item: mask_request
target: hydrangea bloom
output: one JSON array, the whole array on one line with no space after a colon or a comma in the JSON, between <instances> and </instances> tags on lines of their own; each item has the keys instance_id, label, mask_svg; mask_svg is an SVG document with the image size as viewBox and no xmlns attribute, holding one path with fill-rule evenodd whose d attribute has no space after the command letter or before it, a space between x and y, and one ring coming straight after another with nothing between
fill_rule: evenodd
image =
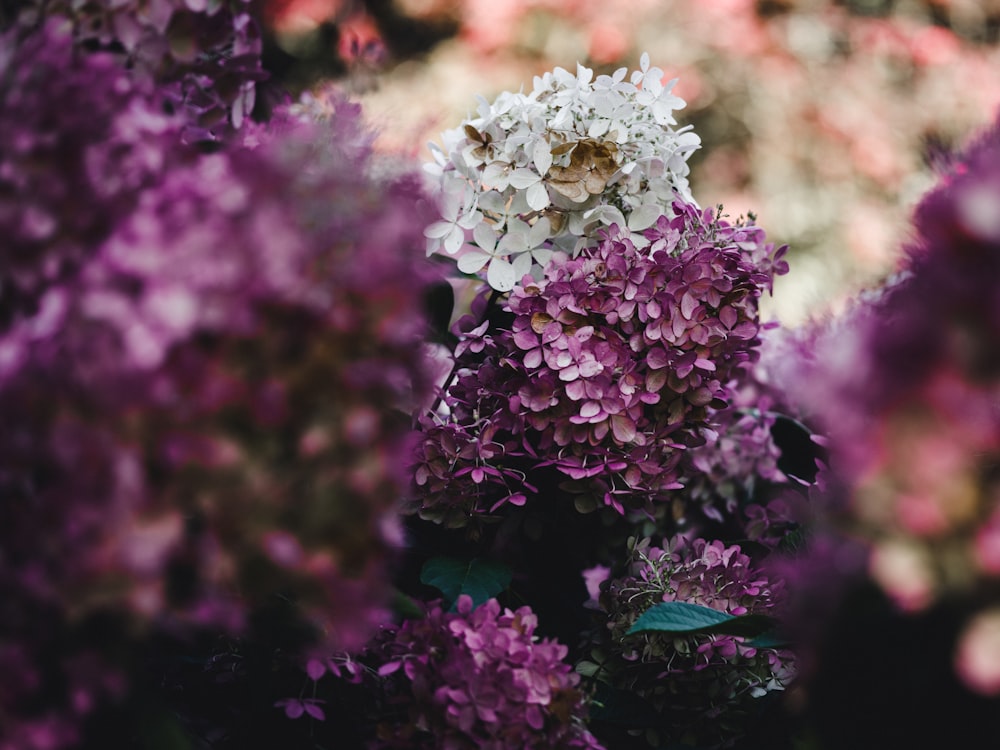
<instances>
[{"instance_id":1,"label":"hydrangea bloom","mask_svg":"<svg viewBox=\"0 0 1000 750\"><path fill-rule=\"evenodd\" d=\"M813 378L814 389L804 388L806 402L825 420L832 442L833 468L845 487L842 518L873 544L872 575L905 610L921 610L951 591L964 590L970 580L991 580L1000 573L996 552L996 520L1000 515L996 492L995 467L1000 451L1000 414L997 409L1000 363L995 342L1000 339L1000 263L997 251L1000 239L994 211L1000 192L1000 130L996 127L956 158L935 189L922 200L915 214L915 232L904 271L882 290L860 302L846 319L837 323L836 334L820 337L815 343L814 360L831 364L823 379Z\"/></svg>"},{"instance_id":2,"label":"hydrangea bloom","mask_svg":"<svg viewBox=\"0 0 1000 750\"><path fill-rule=\"evenodd\" d=\"M690 452L692 469L672 508L674 518L691 519L690 510L699 510L704 516L723 524L742 537L773 547L779 544L813 514L804 502L807 495L814 491L824 462L824 438L809 426L815 415L803 412L801 405L789 397L781 380L798 355L796 339L801 333L772 323L761 328L761 346L756 351L760 356L744 378L733 387L727 408L715 411L709 416L714 435Z\"/></svg>"},{"instance_id":3,"label":"hydrangea bloom","mask_svg":"<svg viewBox=\"0 0 1000 750\"><path fill-rule=\"evenodd\" d=\"M0 332L21 315L36 313L44 290L74 275L98 245L135 206L137 194L155 182L168 165L184 161L184 149L176 149L182 120L164 114L154 92L120 67L110 54L80 54L67 31L52 21L31 33L16 27L0 36L0 66L5 72L0 81L0 191L0 233L4 238L4 251L0 260Z\"/></svg>"},{"instance_id":4,"label":"hydrangea bloom","mask_svg":"<svg viewBox=\"0 0 1000 750\"><path fill-rule=\"evenodd\" d=\"M397 461L410 427L409 411L427 386L422 366L422 197L416 177L376 180L370 175L371 157L356 107L339 102L334 118L316 123L287 115L272 130L256 129L250 146L190 158L138 192L131 212L86 250L78 274L43 291L36 315L18 320L0 338L0 406L6 425L0 436L0 551L0 600L11 615L0 622L0 642L14 643L41 668L1 695L5 717L24 717L24 726L47 718L29 713L38 693L51 691L49 705L63 719L78 711L72 678L63 696L48 677L65 673L63 642L91 642L66 635L102 616L131 629L192 623L237 631L247 613L277 593L296 600L302 618L330 647L359 647L385 615L384 563L399 540L393 505L408 479ZM100 699L96 689L79 692L90 711Z\"/></svg>"},{"instance_id":5,"label":"hydrangea bloom","mask_svg":"<svg viewBox=\"0 0 1000 750\"><path fill-rule=\"evenodd\" d=\"M687 159L701 142L689 128L674 129L674 112L686 103L671 93L674 82L663 85L663 72L644 54L639 68L627 79L627 68L594 78L591 70L579 65L576 76L561 68L536 78L530 94L503 92L493 104L481 99L477 116L443 135L444 148L431 144L436 160L428 169L438 177L442 196L442 218L426 229L429 253L443 250L453 256L466 248L458 260L460 270L469 274L484 270L491 288L507 292L528 272L541 270L554 249L576 254L583 247L596 244L598 229L616 224L635 233L634 242L647 244L640 232L652 226L677 198L692 202L687 181ZM470 230L475 245L464 247Z\"/></svg>"},{"instance_id":6,"label":"hydrangea bloom","mask_svg":"<svg viewBox=\"0 0 1000 750\"><path fill-rule=\"evenodd\" d=\"M795 388L829 433L831 484L821 498L832 522L800 555L783 564L796 606L793 622L807 666L804 688L823 743L838 746L952 743L997 731L994 708L968 679L967 637L995 606L1000 567L1000 503L997 468L1000 463L1000 251L996 206L1000 203L1000 130L995 126L982 139L960 154L917 208L908 256L902 272L812 337ZM883 659L887 637L897 644L883 669L870 670L871 659ZM958 726L936 719L941 715L963 717ZM991 659L986 645L979 664Z\"/></svg>"},{"instance_id":7,"label":"hydrangea bloom","mask_svg":"<svg viewBox=\"0 0 1000 750\"><path fill-rule=\"evenodd\" d=\"M712 410L724 406L742 369L752 362L759 329L757 299L786 267L760 228L750 223L733 224L679 200L643 234L648 247L639 250L627 231L613 226L594 247L586 248L574 259L558 254L547 264L542 279L515 286L502 310L510 316L499 322L484 320L486 300L458 324L457 379L444 395L448 416L433 415L424 419L425 439L417 457L416 477L421 515L458 526L477 514L492 512L507 501L520 505L533 490L531 471L550 466L567 478L582 510L607 505L624 514L626 508L651 509L654 500L663 500L682 483L680 462L686 448L700 444Z\"/></svg>"},{"instance_id":8,"label":"hydrangea bloom","mask_svg":"<svg viewBox=\"0 0 1000 750\"><path fill-rule=\"evenodd\" d=\"M537 620L529 607L503 610L494 598L474 609L470 597L459 596L456 612L446 612L433 604L422 619L408 620L400 627L383 630L359 659L372 673L354 669L357 679L373 681L395 711L378 717L377 737L370 746L377 748L437 748L507 750L526 748L601 748L585 726L586 698L578 686L580 678L564 660L568 650L563 644L535 636Z\"/></svg>"},{"instance_id":9,"label":"hydrangea bloom","mask_svg":"<svg viewBox=\"0 0 1000 750\"><path fill-rule=\"evenodd\" d=\"M184 111L187 120L184 135L188 140L217 140L232 128L239 129L254 107L256 82L266 78L261 63L262 44L257 23L251 13L251 0L63 0L30 0L20 12L20 22L27 27L34 27L40 17L69 20L78 43L123 55L123 67L129 67L132 77L149 79L164 87L164 91L177 108Z\"/></svg>"},{"instance_id":10,"label":"hydrangea bloom","mask_svg":"<svg viewBox=\"0 0 1000 750\"><path fill-rule=\"evenodd\" d=\"M602 681L640 696L661 716L658 741L681 742L700 747L722 747L740 738L752 713L755 701L774 691L784 690L794 676L794 656L788 649L756 647L740 636L718 634L674 635L652 632L626 634L641 614L658 602L681 601L708 607L733 615L774 614L783 602L783 585L755 568L739 546L677 536L657 546L648 538L629 541L629 557L623 571L601 584L598 606L607 616L606 625L596 636L597 644L589 671Z\"/></svg>"}]
</instances>

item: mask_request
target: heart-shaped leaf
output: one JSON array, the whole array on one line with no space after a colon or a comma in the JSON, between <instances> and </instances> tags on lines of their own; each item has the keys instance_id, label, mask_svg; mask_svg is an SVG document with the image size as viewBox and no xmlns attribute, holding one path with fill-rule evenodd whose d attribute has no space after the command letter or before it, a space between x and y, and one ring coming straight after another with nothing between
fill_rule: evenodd
<instances>
[{"instance_id":1,"label":"heart-shaped leaf","mask_svg":"<svg viewBox=\"0 0 1000 750\"><path fill-rule=\"evenodd\" d=\"M477 558L470 561L464 561L447 557L436 557L427 561L422 568L420 578L421 582L434 587L441 591L447 603L453 611L458 597L464 594L471 597L473 605L477 607L506 589L511 580L511 570L505 564Z\"/></svg>"},{"instance_id":2,"label":"heart-shaped leaf","mask_svg":"<svg viewBox=\"0 0 1000 750\"><path fill-rule=\"evenodd\" d=\"M657 632L683 634L716 633L753 637L761 634L774 626L773 619L763 615L732 615L707 607L686 602L670 601L657 604L645 611L628 630L627 635L643 632Z\"/></svg>"}]
</instances>

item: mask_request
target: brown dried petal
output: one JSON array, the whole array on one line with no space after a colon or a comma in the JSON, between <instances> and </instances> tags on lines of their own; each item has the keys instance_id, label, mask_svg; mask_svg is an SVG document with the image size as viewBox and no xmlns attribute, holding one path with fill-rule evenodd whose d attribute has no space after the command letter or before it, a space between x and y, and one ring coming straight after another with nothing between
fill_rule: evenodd
<instances>
[{"instance_id":1,"label":"brown dried petal","mask_svg":"<svg viewBox=\"0 0 1000 750\"><path fill-rule=\"evenodd\" d=\"M557 180L563 182L575 182L584 179L589 170L585 165L572 164L567 167L550 167L548 174L551 179Z\"/></svg>"},{"instance_id":2,"label":"brown dried petal","mask_svg":"<svg viewBox=\"0 0 1000 750\"><path fill-rule=\"evenodd\" d=\"M567 182L555 180L549 180L548 184L554 190L574 202L581 203L587 200L590 196L582 184L578 181Z\"/></svg>"},{"instance_id":3,"label":"brown dried petal","mask_svg":"<svg viewBox=\"0 0 1000 750\"><path fill-rule=\"evenodd\" d=\"M563 211L557 210L546 210L541 215L549 219L550 225L550 232L552 236L560 234L566 226L567 220L567 216Z\"/></svg>"},{"instance_id":4,"label":"brown dried petal","mask_svg":"<svg viewBox=\"0 0 1000 750\"><path fill-rule=\"evenodd\" d=\"M470 124L466 124L463 129L467 137L471 140L478 143L486 143L486 137Z\"/></svg>"},{"instance_id":5,"label":"brown dried petal","mask_svg":"<svg viewBox=\"0 0 1000 750\"><path fill-rule=\"evenodd\" d=\"M531 316L530 325L535 333L541 334L547 325L553 321L553 318L549 315L543 312L536 312Z\"/></svg>"},{"instance_id":6,"label":"brown dried petal","mask_svg":"<svg viewBox=\"0 0 1000 750\"><path fill-rule=\"evenodd\" d=\"M603 192L607 184L607 178L595 171L588 173L583 183L584 187L589 194L597 195Z\"/></svg>"}]
</instances>

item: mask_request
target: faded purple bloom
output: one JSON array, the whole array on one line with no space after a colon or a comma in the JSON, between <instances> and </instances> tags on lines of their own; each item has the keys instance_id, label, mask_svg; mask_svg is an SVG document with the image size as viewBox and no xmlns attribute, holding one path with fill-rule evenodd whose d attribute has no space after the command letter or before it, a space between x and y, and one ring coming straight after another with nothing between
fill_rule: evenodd
<instances>
[{"instance_id":1,"label":"faded purple bloom","mask_svg":"<svg viewBox=\"0 0 1000 750\"><path fill-rule=\"evenodd\" d=\"M423 618L405 621L400 627L384 629L358 658L370 670L353 678L390 697L398 711L377 717L377 736L370 746L377 748L438 748L506 750L529 748L601 748L598 742L585 728L586 698L578 686L580 678L564 660L568 649L557 641L536 637L537 619L530 608L502 609L494 598L474 610L470 597L460 596L455 613L447 613L432 605Z\"/></svg>"},{"instance_id":2,"label":"faded purple bloom","mask_svg":"<svg viewBox=\"0 0 1000 750\"><path fill-rule=\"evenodd\" d=\"M923 609L956 585L956 571L962 570L961 580L993 580L998 571L984 567L976 552L976 532L997 509L995 470L1000 453L1000 413L997 396L1000 379L1000 233L994 211L1000 199L1000 127L996 126L956 158L935 188L920 202L914 217L915 231L902 272L881 289L860 299L848 314L814 337L809 358L799 359L804 382L793 391L818 416L831 439L831 468L842 488L843 503L831 508L839 523L873 544L872 575L901 608L912 611Z\"/></svg>"},{"instance_id":3,"label":"faded purple bloom","mask_svg":"<svg viewBox=\"0 0 1000 750\"><path fill-rule=\"evenodd\" d=\"M810 708L832 746L884 743L890 732L898 744L929 743L955 735L949 724L918 719L922 716L961 715L968 737L994 732L996 714L963 687L960 653L964 629L995 605L1000 570L993 552L993 526L1000 510L997 468L1000 464L1000 213L1000 129L997 125L953 160L935 188L917 206L906 260L899 273L879 289L861 296L846 314L802 334L801 356L790 359L784 380L830 437L829 485L816 500L830 522L813 534L803 552L774 564L790 585L793 632L799 641ZM882 669L871 669L869 655L887 653L876 643L920 643L921 659L903 654ZM825 698L850 690L846 703ZM870 726L887 728L872 735Z\"/></svg>"},{"instance_id":4,"label":"faded purple bloom","mask_svg":"<svg viewBox=\"0 0 1000 750\"><path fill-rule=\"evenodd\" d=\"M685 742L701 747L724 747L738 740L754 717L754 702L770 692L783 690L795 676L794 655L786 648L757 647L743 637L723 634L673 635L651 632L625 635L641 614L659 602L678 601L709 607L728 614L776 614L784 599L783 584L755 567L739 546L677 536L657 546L648 538L630 541L627 565L602 583L597 603L607 622L594 635L595 647L593 659L577 668L642 698L663 718L658 729L660 742Z\"/></svg>"},{"instance_id":5,"label":"faded purple bloom","mask_svg":"<svg viewBox=\"0 0 1000 750\"><path fill-rule=\"evenodd\" d=\"M190 161L191 153L178 145L183 119L164 114L155 90L147 82L137 81L108 53L85 54L74 46L68 31L53 21L30 33L15 26L0 37L0 144L0 231L5 247L0 262L0 332L23 315L39 314L36 327L48 327L42 293L51 286L73 277L123 218L131 214L142 191L157 182L167 168ZM10 354L0 351L0 371Z\"/></svg>"},{"instance_id":6,"label":"faded purple bloom","mask_svg":"<svg viewBox=\"0 0 1000 750\"><path fill-rule=\"evenodd\" d=\"M459 526L529 492L532 472L548 467L564 475L581 511L607 506L620 513L639 509L651 513L656 502L671 499L686 479L686 452L703 443L715 411L725 407L755 356L759 329L757 299L769 288L782 251L764 242L764 232L752 224L732 225L711 213L677 201L671 211L645 232L650 247L638 250L627 235L613 226L595 247L583 249L577 258L555 255L538 281L526 276L501 307L511 322L486 330L471 324L484 319L486 297L480 296L478 317L461 329L455 379L441 399L448 412L425 420L425 440L416 460L417 490L414 503L423 517ZM471 461L489 476L475 488L450 483ZM463 455L446 444L460 433L466 445L490 446L490 457L484 458L480 447Z\"/></svg>"},{"instance_id":7,"label":"faded purple bloom","mask_svg":"<svg viewBox=\"0 0 1000 750\"><path fill-rule=\"evenodd\" d=\"M0 711L14 734L51 719L73 726L112 697L65 677L67 650L90 617L111 616L128 628L209 626L237 633L249 612L278 592L296 600L301 619L330 648L358 648L387 614L386 562L401 538L394 504L410 478L398 458L406 453L411 411L430 390L423 363L421 195L416 177L372 179L369 140L354 105L333 101L336 117L322 121L283 114L280 130L255 130L255 143L156 166L124 211L93 237L77 236L79 269L36 286L37 312L26 311L0 334L0 494L6 499L0 508L0 643L13 643L44 670L0 694ZM114 653L94 647L108 675L120 667ZM53 718L36 711L42 693ZM69 138L65 148L92 148Z\"/></svg>"},{"instance_id":8,"label":"faded purple bloom","mask_svg":"<svg viewBox=\"0 0 1000 750\"><path fill-rule=\"evenodd\" d=\"M151 81L161 87L167 99L184 117L184 138L189 141L218 140L233 130L238 130L254 109L255 84L267 77L261 65L262 44L257 23L251 14L251 0L115 0L30 0L21 11L19 20L25 28L33 28L40 18L69 23L81 54L84 47L95 48L114 54L134 79Z\"/></svg>"}]
</instances>

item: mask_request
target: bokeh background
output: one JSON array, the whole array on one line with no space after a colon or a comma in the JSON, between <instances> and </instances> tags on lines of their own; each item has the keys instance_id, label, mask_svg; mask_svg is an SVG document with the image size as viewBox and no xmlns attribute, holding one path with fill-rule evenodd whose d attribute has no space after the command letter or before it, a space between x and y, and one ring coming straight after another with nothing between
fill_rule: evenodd
<instances>
[{"instance_id":1,"label":"bokeh background","mask_svg":"<svg viewBox=\"0 0 1000 750\"><path fill-rule=\"evenodd\" d=\"M532 77L558 65L573 70L578 61L600 73L635 64L644 50L669 78L679 78L675 91L689 103L678 119L700 133L704 147L691 159L694 196L704 206L720 204L734 218L752 211L773 241L790 244L791 273L780 279L764 313L792 325L840 306L862 288L873 285L893 269L906 239L906 225L915 202L931 184L934 163L992 121L1000 100L1000 0L632 0L616 3L592 0L263 0L268 67L292 90L321 86L346 89L363 104L366 118L379 130L378 150L412 162L429 160L428 143L475 111L477 94L492 100L501 90L531 89Z\"/></svg>"}]
</instances>

